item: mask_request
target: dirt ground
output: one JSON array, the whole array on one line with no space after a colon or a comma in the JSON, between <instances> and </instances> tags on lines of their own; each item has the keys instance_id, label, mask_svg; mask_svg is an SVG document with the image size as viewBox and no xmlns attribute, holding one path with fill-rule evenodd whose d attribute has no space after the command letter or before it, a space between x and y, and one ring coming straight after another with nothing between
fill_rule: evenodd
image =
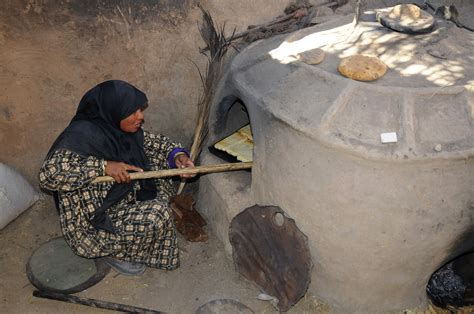
<instances>
[{"instance_id":1,"label":"dirt ground","mask_svg":"<svg viewBox=\"0 0 474 314\"><path fill-rule=\"evenodd\" d=\"M232 260L226 255L221 243L211 232L209 239L206 243L196 243L186 242L180 235L181 267L177 270L169 272L148 268L143 275L134 277L122 276L112 270L102 281L90 288L74 295L83 297L113 302L172 313L194 313L202 305L213 300L224 299L232 299L245 305L257 313L279 313L268 301L261 301L256 298L261 292L257 287L240 276L234 269ZM29 281L26 274L26 265L32 253L45 242L61 235L59 221L52 200L47 197L36 203L19 217L0 232L0 270L0 313L113 313L113 311L33 297L32 294L35 288ZM286 313L331 313L330 307L311 296L305 296ZM411 310L390 313L419 314L446 314L450 312L432 307L424 311ZM465 308L460 314L474 313L474 308ZM219 313L236 313L224 307Z\"/></svg>"},{"instance_id":2,"label":"dirt ground","mask_svg":"<svg viewBox=\"0 0 474 314\"><path fill-rule=\"evenodd\" d=\"M103 280L93 287L75 295L84 297L114 302L173 313L193 313L202 305L215 299L233 299L244 304L257 313L279 313L270 303L256 299L260 292L258 288L239 276L234 270L232 261L225 254L221 244L212 233L207 243L190 243L180 237L181 259L181 267L177 270L169 272L148 268L142 276L132 277L119 275L112 270ZM39 201L8 226L0 231L0 267L1 271L0 284L0 313L112 313L108 310L101 310L85 306L38 298L32 296L35 287L30 284L26 274L25 266L33 251L47 241L60 235L59 221L53 203L48 198ZM288 313L326 313L328 308L312 297L305 297Z\"/></svg>"}]
</instances>

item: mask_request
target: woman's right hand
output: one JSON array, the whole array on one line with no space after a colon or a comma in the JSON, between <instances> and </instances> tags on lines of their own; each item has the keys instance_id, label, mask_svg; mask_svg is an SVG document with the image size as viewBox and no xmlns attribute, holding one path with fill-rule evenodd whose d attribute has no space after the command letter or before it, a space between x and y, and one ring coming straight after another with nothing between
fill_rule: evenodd
<instances>
[{"instance_id":1,"label":"woman's right hand","mask_svg":"<svg viewBox=\"0 0 474 314\"><path fill-rule=\"evenodd\" d=\"M118 183L129 183L131 180L129 172L128 173L129 170L134 171L143 172L143 169L140 168L132 165L127 164L123 162L111 161L107 161L106 163L105 170L105 174L114 178L114 180Z\"/></svg>"}]
</instances>

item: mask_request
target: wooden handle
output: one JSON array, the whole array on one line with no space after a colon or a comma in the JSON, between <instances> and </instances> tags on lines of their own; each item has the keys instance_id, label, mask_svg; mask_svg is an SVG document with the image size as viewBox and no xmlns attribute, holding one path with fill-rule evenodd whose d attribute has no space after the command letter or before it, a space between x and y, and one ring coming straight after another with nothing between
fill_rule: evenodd
<instances>
[{"instance_id":1,"label":"wooden handle","mask_svg":"<svg viewBox=\"0 0 474 314\"><path fill-rule=\"evenodd\" d=\"M155 313L160 314L164 312L138 307L117 303L82 297L77 296L73 295L69 295L41 290L36 290L32 292L34 297L56 300L70 303L75 304L80 304L92 307L118 311L120 312L133 313Z\"/></svg>"},{"instance_id":2,"label":"wooden handle","mask_svg":"<svg viewBox=\"0 0 474 314\"><path fill-rule=\"evenodd\" d=\"M139 172L129 173L132 180L142 179L159 178L167 177L176 176L184 174L195 174L212 173L247 169L251 169L253 162L242 162L238 163L232 163L200 166L192 168L176 169L163 170L155 171ZM93 180L92 183L114 182L113 177L107 176L100 176Z\"/></svg>"}]
</instances>

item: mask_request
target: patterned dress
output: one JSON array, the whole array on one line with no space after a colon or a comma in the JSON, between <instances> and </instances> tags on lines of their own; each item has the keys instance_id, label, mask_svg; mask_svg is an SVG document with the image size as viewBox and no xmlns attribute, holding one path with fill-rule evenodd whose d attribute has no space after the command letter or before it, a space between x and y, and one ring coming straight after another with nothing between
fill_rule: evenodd
<instances>
[{"instance_id":1,"label":"patterned dress","mask_svg":"<svg viewBox=\"0 0 474 314\"><path fill-rule=\"evenodd\" d=\"M158 193L156 199L144 201L136 201L136 192L140 187L138 181L133 181L133 191L117 204L107 209L107 213L114 225L116 234L101 230L96 230L89 222L102 203L111 187L112 183L91 184L94 178L105 175L104 161L92 156L85 158L67 150L62 149L53 152L44 162L40 170L39 179L41 187L53 191L58 191L61 229L66 241L77 255L88 258L111 256L124 261L143 263L150 267L171 270L179 267L179 254L173 217L172 213L168 206L169 199L175 191L171 179L155 179ZM150 133L144 131L144 149L153 170L169 169L168 158L180 145L163 136Z\"/></svg>"}]
</instances>

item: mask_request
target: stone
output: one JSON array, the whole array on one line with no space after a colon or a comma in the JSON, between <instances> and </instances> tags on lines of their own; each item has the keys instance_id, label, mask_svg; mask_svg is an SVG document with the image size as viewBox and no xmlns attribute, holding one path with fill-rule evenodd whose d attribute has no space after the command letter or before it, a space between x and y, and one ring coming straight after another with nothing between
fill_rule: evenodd
<instances>
[{"instance_id":1,"label":"stone","mask_svg":"<svg viewBox=\"0 0 474 314\"><path fill-rule=\"evenodd\" d=\"M27 264L27 276L31 283L37 288L44 291L67 294L79 292L91 287L102 280L110 271L110 267L100 259L88 259L80 257L73 252L62 237L57 237L43 244L33 252Z\"/></svg>"},{"instance_id":2,"label":"stone","mask_svg":"<svg viewBox=\"0 0 474 314\"><path fill-rule=\"evenodd\" d=\"M202 305L196 310L196 314L232 314L236 313L243 314L254 314L255 312L250 308L244 304L235 300L231 299L216 299L218 300L213 300L206 303Z\"/></svg>"}]
</instances>

